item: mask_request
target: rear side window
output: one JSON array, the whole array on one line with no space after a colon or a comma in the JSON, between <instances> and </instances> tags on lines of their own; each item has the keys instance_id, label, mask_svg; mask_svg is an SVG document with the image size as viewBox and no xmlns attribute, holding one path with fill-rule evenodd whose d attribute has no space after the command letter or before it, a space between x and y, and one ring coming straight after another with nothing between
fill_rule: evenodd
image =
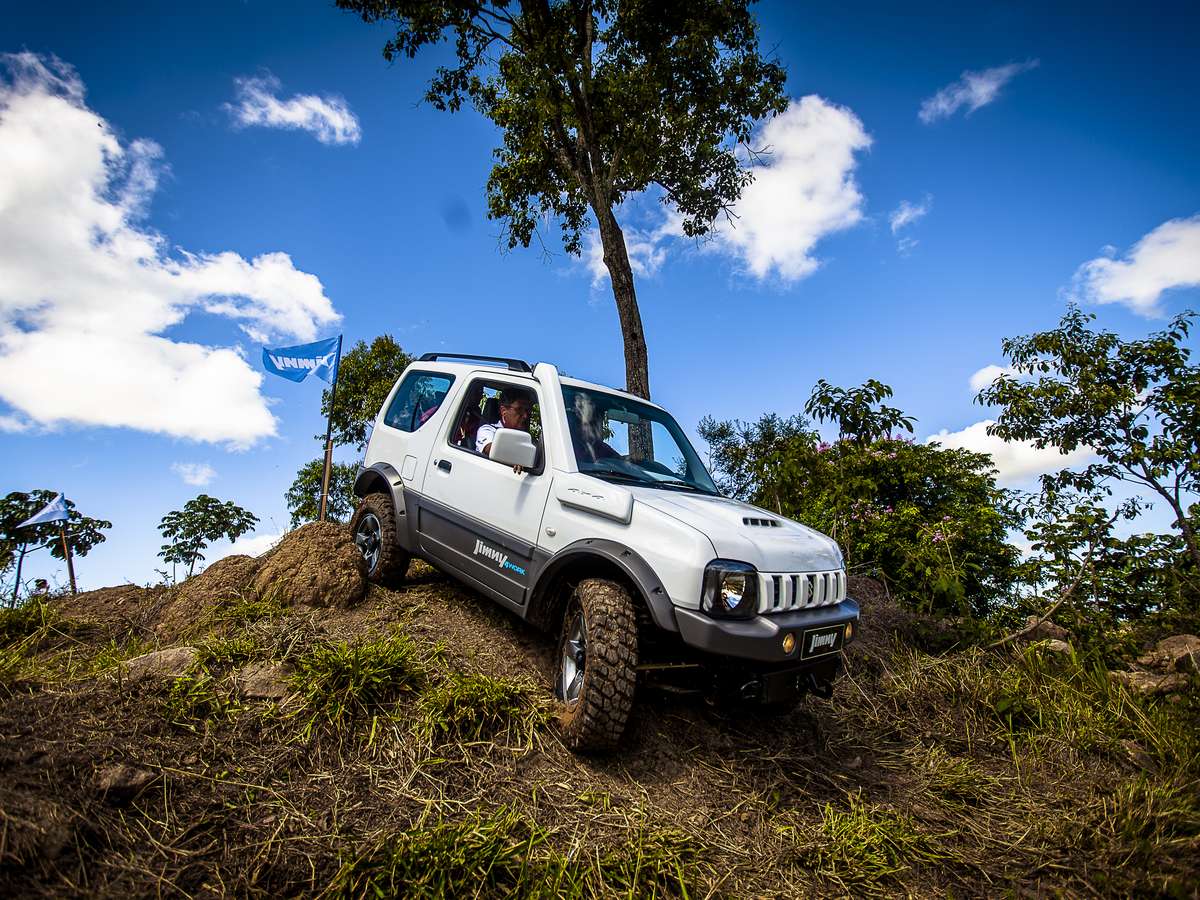
<instances>
[{"instance_id":1,"label":"rear side window","mask_svg":"<svg viewBox=\"0 0 1200 900\"><path fill-rule=\"evenodd\" d=\"M406 432L416 431L433 416L444 400L454 379L451 375L417 371L406 376L387 411L384 421L387 426Z\"/></svg>"}]
</instances>

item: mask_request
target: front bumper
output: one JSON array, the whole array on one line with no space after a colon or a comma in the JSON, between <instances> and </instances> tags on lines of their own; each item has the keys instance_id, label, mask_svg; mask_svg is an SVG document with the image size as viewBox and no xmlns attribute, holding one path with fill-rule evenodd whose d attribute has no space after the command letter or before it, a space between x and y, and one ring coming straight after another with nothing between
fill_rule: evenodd
<instances>
[{"instance_id":1,"label":"front bumper","mask_svg":"<svg viewBox=\"0 0 1200 900\"><path fill-rule=\"evenodd\" d=\"M676 607L674 611L681 637L690 646L710 653L770 663L817 663L833 654L818 655L801 660L801 648L804 632L816 628L824 628L853 622L857 631L859 615L859 605L851 598L835 605L768 615L757 615L747 620L733 620L713 618L700 611ZM789 653L783 650L783 638L788 632L796 634L796 647Z\"/></svg>"}]
</instances>

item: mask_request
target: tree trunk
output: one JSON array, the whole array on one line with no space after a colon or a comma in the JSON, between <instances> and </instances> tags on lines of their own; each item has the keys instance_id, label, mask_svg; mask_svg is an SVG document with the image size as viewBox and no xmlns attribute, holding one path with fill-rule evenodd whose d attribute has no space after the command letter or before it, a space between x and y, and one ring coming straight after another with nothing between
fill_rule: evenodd
<instances>
[{"instance_id":1,"label":"tree trunk","mask_svg":"<svg viewBox=\"0 0 1200 900\"><path fill-rule=\"evenodd\" d=\"M1199 571L1200 569L1200 544L1194 531L1191 527L1186 513L1181 504L1176 502L1165 490L1160 492L1166 498L1177 518L1176 524L1180 527L1181 533L1190 554Z\"/></svg>"},{"instance_id":2,"label":"tree trunk","mask_svg":"<svg viewBox=\"0 0 1200 900\"><path fill-rule=\"evenodd\" d=\"M626 365L626 391L650 400L650 388L648 370L648 357L642 322L637 302L633 276L623 233L616 220L611 208L597 208L596 212L603 249L603 258L609 273L621 327Z\"/></svg>"}]
</instances>

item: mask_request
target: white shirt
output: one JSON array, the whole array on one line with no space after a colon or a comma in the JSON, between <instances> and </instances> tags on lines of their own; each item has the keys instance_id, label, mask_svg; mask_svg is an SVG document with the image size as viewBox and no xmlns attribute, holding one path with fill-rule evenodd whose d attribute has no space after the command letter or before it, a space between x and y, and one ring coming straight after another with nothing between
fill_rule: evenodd
<instances>
[{"instance_id":1,"label":"white shirt","mask_svg":"<svg viewBox=\"0 0 1200 900\"><path fill-rule=\"evenodd\" d=\"M489 444L493 442L496 431L502 427L502 423L498 421L492 424L485 424L480 426L476 433L476 451L482 453Z\"/></svg>"}]
</instances>

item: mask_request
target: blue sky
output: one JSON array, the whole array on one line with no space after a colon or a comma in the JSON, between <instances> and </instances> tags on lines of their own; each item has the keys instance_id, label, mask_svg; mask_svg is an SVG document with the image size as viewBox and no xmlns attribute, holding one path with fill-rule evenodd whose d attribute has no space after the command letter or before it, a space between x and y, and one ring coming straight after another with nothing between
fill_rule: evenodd
<instances>
[{"instance_id":1,"label":"blue sky","mask_svg":"<svg viewBox=\"0 0 1200 900\"><path fill-rule=\"evenodd\" d=\"M12 54L0 89L0 259L0 490L61 489L87 513L114 521L110 539L77 566L83 587L154 579L158 519L203 489L258 513L260 540L287 526L283 494L300 464L320 454L317 382L253 381L261 335L279 345L344 332L348 343L389 331L410 352L451 349L554 361L571 374L618 386L624 381L619 331L607 281L584 260L499 249L499 226L485 219L484 189L497 132L473 110L450 116L419 103L434 57L388 66L379 53L386 33L324 4L213 2L203 4L3 5L0 52ZM1162 317L1200 304L1200 128L1195 4L1088 5L938 4L817 9L762 2L762 42L787 67L793 107L766 132L776 153L737 230L699 247L671 235L671 220L651 198L620 211L642 269L637 286L650 347L652 393L691 431L702 415L745 418L799 411L818 377L847 386L874 376L894 386L897 404L918 419L917 434L978 447L988 411L973 405L972 375L1001 362L1000 339L1054 325L1071 295L1098 312L1101 325L1132 337L1162 326ZM1019 484L1054 462L1020 448L1000 448L1006 483ZM111 257L82 260L65 236L97 223L109 229ZM317 111L304 129L278 126L304 106ZM183 481L187 465L215 473L203 488ZM47 559L32 559L30 573L62 575ZM245 290L249 298L218 304L212 297Z\"/></svg>"}]
</instances>

